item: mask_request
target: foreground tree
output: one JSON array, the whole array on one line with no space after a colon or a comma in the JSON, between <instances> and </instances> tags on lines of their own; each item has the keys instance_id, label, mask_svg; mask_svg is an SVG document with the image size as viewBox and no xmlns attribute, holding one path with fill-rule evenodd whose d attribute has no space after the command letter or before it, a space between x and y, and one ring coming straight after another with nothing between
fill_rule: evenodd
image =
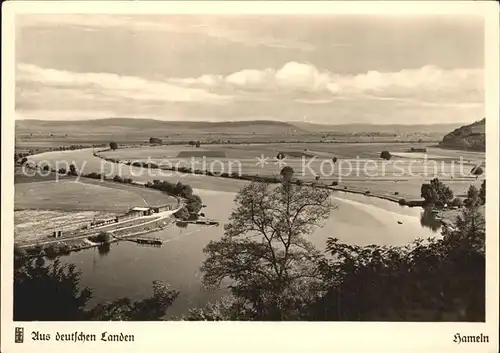
<instances>
[{"instance_id":1,"label":"foreground tree","mask_svg":"<svg viewBox=\"0 0 500 353\"><path fill-rule=\"evenodd\" d=\"M62 265L59 260L55 260L52 264L45 266L43 259L35 259L16 264L14 275L14 320L19 321L74 321L81 320L85 315L85 306L91 297L91 290L88 288L79 289L80 272L76 271L74 265Z\"/></svg>"},{"instance_id":2,"label":"foreground tree","mask_svg":"<svg viewBox=\"0 0 500 353\"><path fill-rule=\"evenodd\" d=\"M174 290L170 290L166 284L160 281L153 281L153 296L143 300L133 301L125 297L111 302L98 305L88 312L88 316L90 320L103 321L115 320L126 321L156 321L161 320L165 315L166 311L173 303L180 293Z\"/></svg>"},{"instance_id":3,"label":"foreground tree","mask_svg":"<svg viewBox=\"0 0 500 353\"><path fill-rule=\"evenodd\" d=\"M318 263L323 257L305 237L325 220L335 206L331 202L329 190L298 186L286 182L275 186L264 183L252 182L241 190L235 200L237 205L230 217L230 223L226 225L223 238L218 241L211 241L203 251L208 255L202 267L204 285L208 288L218 288L223 280L229 280L232 295L235 299L233 304L245 308L243 317L247 319L264 320L284 320L299 316L306 304L319 294Z\"/></svg>"},{"instance_id":4,"label":"foreground tree","mask_svg":"<svg viewBox=\"0 0 500 353\"><path fill-rule=\"evenodd\" d=\"M475 208L481 205L482 201L481 202L480 191L473 185L471 185L468 190L467 193L467 198L466 198L464 203L467 208Z\"/></svg>"},{"instance_id":5,"label":"foreground tree","mask_svg":"<svg viewBox=\"0 0 500 353\"><path fill-rule=\"evenodd\" d=\"M465 207L461 213L457 217L453 228L445 228L443 232L443 236L448 239L453 240L456 244L460 243L462 247L466 247L471 248L478 252L484 254L485 238L485 230L484 207L481 208L481 202L477 188L472 185L467 192L468 197L465 203Z\"/></svg>"},{"instance_id":6,"label":"foreground tree","mask_svg":"<svg viewBox=\"0 0 500 353\"><path fill-rule=\"evenodd\" d=\"M62 265L58 259L46 265L43 258L24 260L18 257L15 262L14 279L14 321L71 321L94 320L139 320L144 321L161 320L178 295L179 291L171 290L164 283L157 281L153 282L153 296L143 300L135 301L125 298L106 303L102 303L89 310L85 309L92 294L91 290L86 287L82 289L79 287L81 272L75 270L75 265Z\"/></svg>"},{"instance_id":7,"label":"foreground tree","mask_svg":"<svg viewBox=\"0 0 500 353\"><path fill-rule=\"evenodd\" d=\"M480 198L483 205L486 203L486 183L485 185L486 180L483 180L483 181L480 188Z\"/></svg>"},{"instance_id":8,"label":"foreground tree","mask_svg":"<svg viewBox=\"0 0 500 353\"><path fill-rule=\"evenodd\" d=\"M327 244L328 260L321 265L326 293L320 300L310 306L308 320L371 321L471 321L480 322L485 320L485 261L484 244L485 236L484 219L478 207L471 204L461 212L452 228L444 227L442 239L417 240L405 247L385 246L359 246L343 244L334 238L330 238Z\"/></svg>"}]
</instances>

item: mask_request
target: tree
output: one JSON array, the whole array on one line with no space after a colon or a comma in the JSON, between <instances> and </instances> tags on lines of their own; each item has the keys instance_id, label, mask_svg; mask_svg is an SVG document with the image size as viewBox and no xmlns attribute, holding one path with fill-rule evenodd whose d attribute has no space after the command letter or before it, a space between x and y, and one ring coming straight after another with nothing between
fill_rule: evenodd
<instances>
[{"instance_id":1,"label":"tree","mask_svg":"<svg viewBox=\"0 0 500 353\"><path fill-rule=\"evenodd\" d=\"M480 166L475 166L473 169L472 167L471 174L478 176L483 174L484 172L482 167Z\"/></svg>"},{"instance_id":2,"label":"tree","mask_svg":"<svg viewBox=\"0 0 500 353\"><path fill-rule=\"evenodd\" d=\"M469 208L476 207L478 207L482 203L479 190L473 185L471 185L468 190L467 193L467 197L464 203L465 206Z\"/></svg>"},{"instance_id":3,"label":"tree","mask_svg":"<svg viewBox=\"0 0 500 353\"><path fill-rule=\"evenodd\" d=\"M433 178L430 183L422 184L421 189L421 197L424 198L427 204L433 204L438 206L442 206L449 203L453 198L453 193L451 189L437 178Z\"/></svg>"},{"instance_id":4,"label":"tree","mask_svg":"<svg viewBox=\"0 0 500 353\"><path fill-rule=\"evenodd\" d=\"M392 157L391 153L388 151L382 151L380 155L380 158L387 160L390 160Z\"/></svg>"},{"instance_id":5,"label":"tree","mask_svg":"<svg viewBox=\"0 0 500 353\"><path fill-rule=\"evenodd\" d=\"M14 320L19 321L77 321L100 320L131 320L144 321L161 320L168 309L179 295L179 291L171 290L165 283L158 281L153 281L153 296L140 301L133 301L128 298L123 298L107 303L101 303L89 310L84 309L92 294L91 290L87 287L80 289L79 285L81 272L75 270L75 265L62 265L58 259L47 265L41 257L35 260L19 260L15 262L14 277Z\"/></svg>"},{"instance_id":6,"label":"tree","mask_svg":"<svg viewBox=\"0 0 500 353\"><path fill-rule=\"evenodd\" d=\"M201 146L200 141L197 141L195 146L198 148Z\"/></svg>"},{"instance_id":7,"label":"tree","mask_svg":"<svg viewBox=\"0 0 500 353\"><path fill-rule=\"evenodd\" d=\"M278 153L276 158L279 160L285 159L285 157L286 157L284 153L280 152Z\"/></svg>"},{"instance_id":8,"label":"tree","mask_svg":"<svg viewBox=\"0 0 500 353\"><path fill-rule=\"evenodd\" d=\"M294 173L294 169L293 168L289 166L286 166L281 170L280 174L284 181L288 182L291 180Z\"/></svg>"},{"instance_id":9,"label":"tree","mask_svg":"<svg viewBox=\"0 0 500 353\"><path fill-rule=\"evenodd\" d=\"M161 145L162 143L162 139L154 137L150 137L149 142L151 144L157 144Z\"/></svg>"},{"instance_id":10,"label":"tree","mask_svg":"<svg viewBox=\"0 0 500 353\"><path fill-rule=\"evenodd\" d=\"M167 310L173 303L179 295L179 291L172 290L164 283L160 281L153 281L153 296L140 301L133 301L126 297L107 303L99 304L89 311L89 316L91 320L107 321L111 320L128 321L155 321L162 320Z\"/></svg>"},{"instance_id":11,"label":"tree","mask_svg":"<svg viewBox=\"0 0 500 353\"><path fill-rule=\"evenodd\" d=\"M180 182L176 183L174 189L174 194L179 195L182 197L187 198L193 195L193 191L191 186Z\"/></svg>"},{"instance_id":12,"label":"tree","mask_svg":"<svg viewBox=\"0 0 500 353\"><path fill-rule=\"evenodd\" d=\"M476 201L477 202L466 202L465 207L461 213L457 218L453 229L447 227L443 232L443 236L454 240L455 241L466 241L468 246L484 254L485 246L485 220L483 215L479 210L480 203ZM471 186L469 190L468 194L474 194L478 191L475 187ZM475 200L475 195L470 198ZM471 190L473 188L476 190ZM461 246L466 246L462 244Z\"/></svg>"},{"instance_id":13,"label":"tree","mask_svg":"<svg viewBox=\"0 0 500 353\"><path fill-rule=\"evenodd\" d=\"M76 166L73 164L72 163L69 167L69 171L68 175L73 176L77 176L78 174Z\"/></svg>"},{"instance_id":14,"label":"tree","mask_svg":"<svg viewBox=\"0 0 500 353\"><path fill-rule=\"evenodd\" d=\"M336 163L338 159L336 158L338 157L333 157L332 159L333 163Z\"/></svg>"},{"instance_id":15,"label":"tree","mask_svg":"<svg viewBox=\"0 0 500 353\"><path fill-rule=\"evenodd\" d=\"M442 232L443 238L431 238L427 240L417 240L406 246L359 246L343 244L333 237L327 241L327 251L330 256L321 265L321 270L324 276L325 293L320 300L311 304L307 320L371 321L473 321L480 322L485 320L485 259L484 246L485 234L484 219L478 207L473 205L463 209L453 227L445 227Z\"/></svg>"},{"instance_id":16,"label":"tree","mask_svg":"<svg viewBox=\"0 0 500 353\"><path fill-rule=\"evenodd\" d=\"M110 142L110 143L109 145L111 150L115 150L119 147L118 146L116 142Z\"/></svg>"},{"instance_id":17,"label":"tree","mask_svg":"<svg viewBox=\"0 0 500 353\"><path fill-rule=\"evenodd\" d=\"M104 244L105 243L110 243L111 239L111 235L107 232L101 231L95 238L95 240L99 242Z\"/></svg>"},{"instance_id":18,"label":"tree","mask_svg":"<svg viewBox=\"0 0 500 353\"><path fill-rule=\"evenodd\" d=\"M191 140L187 143L191 146L195 146L196 144L197 143L193 140Z\"/></svg>"},{"instance_id":19,"label":"tree","mask_svg":"<svg viewBox=\"0 0 500 353\"><path fill-rule=\"evenodd\" d=\"M189 217L190 213L187 207L181 207L174 215L175 217L182 220L187 220Z\"/></svg>"},{"instance_id":20,"label":"tree","mask_svg":"<svg viewBox=\"0 0 500 353\"><path fill-rule=\"evenodd\" d=\"M486 200L486 186L485 184L486 180L483 180L482 184L481 184L479 196L483 205L485 204Z\"/></svg>"},{"instance_id":21,"label":"tree","mask_svg":"<svg viewBox=\"0 0 500 353\"><path fill-rule=\"evenodd\" d=\"M201 198L197 195L192 195L186 198L186 206L187 210L191 213L198 213L201 209L203 204Z\"/></svg>"},{"instance_id":22,"label":"tree","mask_svg":"<svg viewBox=\"0 0 500 353\"><path fill-rule=\"evenodd\" d=\"M235 305L242 305L246 308L247 316L260 320L282 320L297 316L307 301L317 295L317 263L323 257L305 237L327 218L334 207L330 198L329 190L298 186L288 183L282 183L275 187L265 183L252 182L243 188L237 195L235 201L237 205L230 217L230 223L225 226L224 235L220 241L211 241L203 251L208 256L202 266L204 286L208 288L218 288L223 280L229 279L231 292L235 299Z\"/></svg>"},{"instance_id":23,"label":"tree","mask_svg":"<svg viewBox=\"0 0 500 353\"><path fill-rule=\"evenodd\" d=\"M463 200L460 198L455 197L451 202L451 206L460 207L462 207L464 204Z\"/></svg>"},{"instance_id":24,"label":"tree","mask_svg":"<svg viewBox=\"0 0 500 353\"><path fill-rule=\"evenodd\" d=\"M484 275L485 271L484 254L474 246L472 239L484 238L481 230L469 231L469 236L460 237L455 234L450 234L441 239L418 240L405 247L392 246L388 247L375 245L369 246L356 246L338 243L338 239L330 238L327 244L327 250L330 256L322 267L326 292L320 300L310 306L308 320L371 321L484 321Z\"/></svg>"},{"instance_id":25,"label":"tree","mask_svg":"<svg viewBox=\"0 0 500 353\"><path fill-rule=\"evenodd\" d=\"M76 271L74 265L62 265L58 259L46 266L42 258L35 260L28 260L14 270L14 320L19 321L66 321L81 320L85 315L85 306L92 294L89 288L79 289L80 272Z\"/></svg>"},{"instance_id":26,"label":"tree","mask_svg":"<svg viewBox=\"0 0 500 353\"><path fill-rule=\"evenodd\" d=\"M245 308L244 302L240 301L232 295L228 295L213 303L209 303L202 308L194 308L190 309L188 315L182 319L190 321L233 321L246 319L251 320L252 318L252 313Z\"/></svg>"}]
</instances>

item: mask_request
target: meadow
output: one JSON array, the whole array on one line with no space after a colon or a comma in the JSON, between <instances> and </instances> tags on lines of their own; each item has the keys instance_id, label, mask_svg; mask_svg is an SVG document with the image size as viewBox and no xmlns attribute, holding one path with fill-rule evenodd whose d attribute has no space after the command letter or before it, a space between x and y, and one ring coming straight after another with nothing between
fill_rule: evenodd
<instances>
[{"instance_id":1,"label":"meadow","mask_svg":"<svg viewBox=\"0 0 500 353\"><path fill-rule=\"evenodd\" d=\"M143 191L142 188L137 188L138 192L134 192L134 190L120 189L116 186L103 186L98 180L94 183L86 182L76 182L73 180L62 180L57 182L52 181L33 183L24 183L15 185L15 209L40 209L70 211L88 211L125 212L131 207L138 206L147 206L146 196L147 197L151 200L160 201L162 198L166 200L166 196L154 190L144 189L146 197L138 190ZM155 200L153 193L158 194Z\"/></svg>"},{"instance_id":2,"label":"meadow","mask_svg":"<svg viewBox=\"0 0 500 353\"><path fill-rule=\"evenodd\" d=\"M28 209L24 210L16 210L14 213L14 240L16 244L20 244L34 242L50 237L54 230L60 230L64 232L78 229L88 224L94 219L106 219L112 217L114 213L99 211L65 211L59 210Z\"/></svg>"},{"instance_id":3,"label":"meadow","mask_svg":"<svg viewBox=\"0 0 500 353\"><path fill-rule=\"evenodd\" d=\"M15 223L14 237L16 243L30 242L51 236L53 230L71 231L82 227L94 219L108 219L116 215L126 213L131 207L150 206L172 203L177 204L176 199L159 191L142 187L111 182L82 178L78 181L73 177L65 177L56 181L53 173L51 178L38 176L31 177L23 175L17 175L17 181L15 185L14 215Z\"/></svg>"},{"instance_id":4,"label":"meadow","mask_svg":"<svg viewBox=\"0 0 500 353\"><path fill-rule=\"evenodd\" d=\"M306 180L314 180L318 174L324 183L356 181L383 181L408 182L415 180L420 181L435 177L456 182L472 182L477 178L469 172L476 165L485 161L484 153L443 150L435 147L428 147L424 144L392 143L362 143L328 144L323 143L291 144L246 144L224 145L204 145L199 148L179 145L171 146L156 146L118 149L114 151L105 151L98 154L102 157L123 162L148 161L165 168L180 167L210 171L214 173L233 173L266 176L279 176L282 168L287 165L293 168L295 172L294 176ZM380 158L381 151L389 151L393 156L389 162ZM427 147L427 154L408 152L412 148L420 148ZM281 152L287 157L280 163L276 157Z\"/></svg>"}]
</instances>

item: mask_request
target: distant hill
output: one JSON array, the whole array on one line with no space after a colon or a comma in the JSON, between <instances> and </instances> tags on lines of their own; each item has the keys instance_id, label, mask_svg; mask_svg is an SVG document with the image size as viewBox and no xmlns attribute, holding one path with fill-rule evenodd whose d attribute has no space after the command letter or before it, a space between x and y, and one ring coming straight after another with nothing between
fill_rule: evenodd
<instances>
[{"instance_id":1,"label":"distant hill","mask_svg":"<svg viewBox=\"0 0 500 353\"><path fill-rule=\"evenodd\" d=\"M485 151L485 141L486 137L485 130L485 117L483 119L474 123L468 125L462 126L456 129L444 136L443 140L440 142L440 146L447 148L462 149L466 150L479 151Z\"/></svg>"},{"instance_id":2,"label":"distant hill","mask_svg":"<svg viewBox=\"0 0 500 353\"><path fill-rule=\"evenodd\" d=\"M338 125L322 124L303 122L291 122L289 123L296 126L300 129L315 133L332 133L336 132L341 133L438 133L445 134L452 130L461 126L459 123L449 124L422 124L416 125L394 124L342 124Z\"/></svg>"},{"instance_id":3,"label":"distant hill","mask_svg":"<svg viewBox=\"0 0 500 353\"><path fill-rule=\"evenodd\" d=\"M133 133L150 133L155 136L160 135L168 135L174 133L187 133L198 132L222 134L287 134L294 132L292 131L306 133L295 126L285 122L265 120L243 121L208 122L198 121L191 122L179 121L165 121L150 119L118 118L111 118L107 119L103 119L68 121L26 120L16 120L16 134L22 134L31 133L36 134L87 133L100 134L112 132L116 134Z\"/></svg>"},{"instance_id":4,"label":"distant hill","mask_svg":"<svg viewBox=\"0 0 500 353\"><path fill-rule=\"evenodd\" d=\"M210 133L214 135L272 135L276 136L305 135L314 135L327 133L349 134L353 133L372 134L433 134L439 139L448 132L460 126L460 124L408 125L381 125L359 124L332 125L301 122L288 122L268 120L234 121L211 122L201 121L166 121L150 119L119 118L58 121L29 119L31 120L16 120L16 135L52 135L59 136L67 134L71 136L90 136L109 135L126 137L127 136L153 136L160 137L178 135L190 135L202 133Z\"/></svg>"}]
</instances>

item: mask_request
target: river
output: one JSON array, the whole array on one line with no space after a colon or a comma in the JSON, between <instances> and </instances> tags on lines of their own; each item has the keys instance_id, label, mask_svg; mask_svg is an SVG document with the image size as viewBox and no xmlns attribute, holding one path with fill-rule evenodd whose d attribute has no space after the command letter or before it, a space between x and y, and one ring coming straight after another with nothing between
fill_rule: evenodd
<instances>
[{"instance_id":1,"label":"river","mask_svg":"<svg viewBox=\"0 0 500 353\"><path fill-rule=\"evenodd\" d=\"M221 223L220 227L211 227L192 225L182 228L176 226L150 235L168 241L160 248L141 246L131 242L122 242L111 244L109 251L104 252L94 248L70 254L61 258L62 262L75 264L82 273L81 285L88 286L93 289L93 297L89 305L106 300L111 300L126 296L136 299L143 298L152 293L152 280L161 280L180 291L180 295L168 312L168 316L176 316L187 312L189 308L203 305L220 297L226 291L210 292L203 291L201 287L201 276L199 268L205 257L202 250L209 241L219 239L232 208L235 194L230 192L196 190L207 206L204 211L208 217L220 219ZM319 249L324 249L328 237L336 237L347 243L362 245L374 244L397 245L404 245L417 238L424 238L437 235L429 229L420 225L421 209L403 207L390 202L361 195L339 193L333 196L338 207L322 228L318 228L309 238Z\"/></svg>"},{"instance_id":2,"label":"river","mask_svg":"<svg viewBox=\"0 0 500 353\"><path fill-rule=\"evenodd\" d=\"M161 247L148 247L125 241L112 244L108 250L88 249L61 257L61 262L74 264L82 272L81 285L91 287L94 295L89 305L126 296L134 299L139 299L152 295L152 281L159 280L169 284L171 288L180 291L180 295L168 312L168 318L186 313L189 308L202 306L221 297L225 291L207 292L202 290L200 267L205 257L203 249L209 241L220 239L224 227L233 208L234 192L222 191L227 187L216 190L213 183L240 186L232 181L215 178L189 176L183 182L197 181L194 185L197 189L206 181L211 180L208 188L195 190L207 206L204 210L207 217L218 219L222 224L218 227L188 225L185 229L174 226L150 235L168 241ZM328 237L335 237L346 243L361 245L375 244L386 245L405 245L415 239L432 237L439 233L421 225L422 209L403 207L388 201L362 195L344 193L339 191L332 194L337 207L323 227L319 228L309 236L310 241L320 249L324 249ZM86 167L88 173L102 162L95 159L89 151L72 152L71 157L85 157L89 161ZM32 159L60 158L62 153L44 154Z\"/></svg>"}]
</instances>

